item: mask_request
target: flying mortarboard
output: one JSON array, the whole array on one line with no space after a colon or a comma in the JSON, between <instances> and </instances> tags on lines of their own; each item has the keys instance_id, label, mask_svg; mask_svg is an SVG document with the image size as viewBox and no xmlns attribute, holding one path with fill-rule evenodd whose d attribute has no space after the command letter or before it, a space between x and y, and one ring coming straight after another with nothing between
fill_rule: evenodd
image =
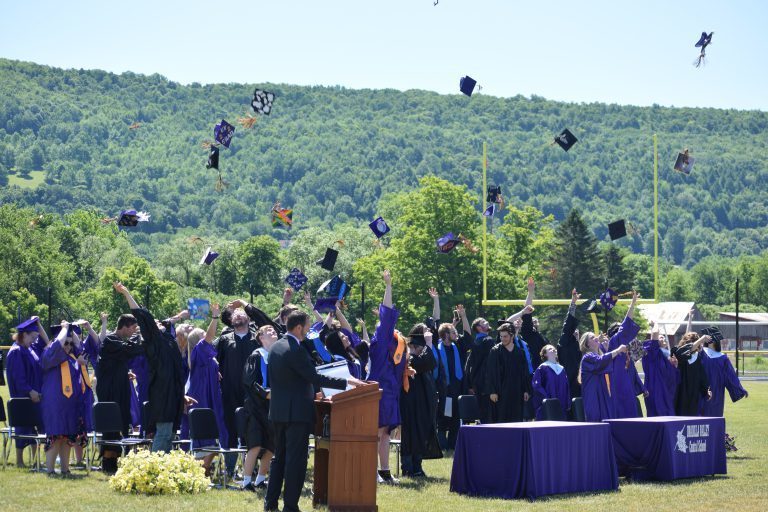
<instances>
[{"instance_id":1,"label":"flying mortarboard","mask_svg":"<svg viewBox=\"0 0 768 512\"><path fill-rule=\"evenodd\" d=\"M483 213L483 216L489 217L493 217L496 211L496 205L495 203L491 203L486 209Z\"/></svg>"},{"instance_id":2,"label":"flying mortarboard","mask_svg":"<svg viewBox=\"0 0 768 512\"><path fill-rule=\"evenodd\" d=\"M220 123L215 125L214 132L214 137L217 142L228 148L229 148L235 129L233 125L229 124L226 120L222 119Z\"/></svg>"},{"instance_id":3,"label":"flying mortarboard","mask_svg":"<svg viewBox=\"0 0 768 512\"><path fill-rule=\"evenodd\" d=\"M709 34L705 33L707 32L702 32L700 38L696 44L695 43L695 47L705 47L711 43L712 35L713 37L714 31Z\"/></svg>"},{"instance_id":4,"label":"flying mortarboard","mask_svg":"<svg viewBox=\"0 0 768 512\"><path fill-rule=\"evenodd\" d=\"M128 210L122 210L118 218L117 223L120 226L132 227L137 225L140 222L148 222L150 217L149 213L143 212L138 212L133 209Z\"/></svg>"},{"instance_id":5,"label":"flying mortarboard","mask_svg":"<svg viewBox=\"0 0 768 512\"><path fill-rule=\"evenodd\" d=\"M600 303L605 309L607 311L611 311L617 303L618 299L618 295L613 289L608 288L599 296Z\"/></svg>"},{"instance_id":6,"label":"flying mortarboard","mask_svg":"<svg viewBox=\"0 0 768 512\"><path fill-rule=\"evenodd\" d=\"M493 203L499 203L501 200L501 187L494 185L489 185L487 188L487 194L486 201Z\"/></svg>"},{"instance_id":7,"label":"flying mortarboard","mask_svg":"<svg viewBox=\"0 0 768 512\"><path fill-rule=\"evenodd\" d=\"M625 237L627 235L626 226L625 220L622 219L608 224L609 236L612 241Z\"/></svg>"},{"instance_id":8,"label":"flying mortarboard","mask_svg":"<svg viewBox=\"0 0 768 512\"><path fill-rule=\"evenodd\" d=\"M477 83L477 81L468 76L466 76L460 79L460 91L464 94L471 97Z\"/></svg>"},{"instance_id":9,"label":"flying mortarboard","mask_svg":"<svg viewBox=\"0 0 768 512\"><path fill-rule=\"evenodd\" d=\"M390 231L390 227L389 227L381 216L380 216L368 225L378 239L380 238Z\"/></svg>"},{"instance_id":10,"label":"flying mortarboard","mask_svg":"<svg viewBox=\"0 0 768 512\"><path fill-rule=\"evenodd\" d=\"M342 279L338 274L331 279L325 282L317 289L317 296L324 295L330 298L334 298L337 300L342 300L349 294L351 287L345 282Z\"/></svg>"},{"instance_id":11,"label":"flying mortarboard","mask_svg":"<svg viewBox=\"0 0 768 512\"><path fill-rule=\"evenodd\" d=\"M253 99L251 103L253 110L258 113L266 115L270 114L275 95L270 92L258 89L255 89Z\"/></svg>"},{"instance_id":12,"label":"flying mortarboard","mask_svg":"<svg viewBox=\"0 0 768 512\"><path fill-rule=\"evenodd\" d=\"M558 144L561 148L567 152L578 140L566 127L559 135L555 137L554 142Z\"/></svg>"},{"instance_id":13,"label":"flying mortarboard","mask_svg":"<svg viewBox=\"0 0 768 512\"><path fill-rule=\"evenodd\" d=\"M589 302L587 307L586 310L588 313L597 313L601 312L601 309L597 300L594 299Z\"/></svg>"},{"instance_id":14,"label":"flying mortarboard","mask_svg":"<svg viewBox=\"0 0 768 512\"><path fill-rule=\"evenodd\" d=\"M219 150L217 146L211 145L209 149L209 154L206 166L207 169L213 168L219 170Z\"/></svg>"},{"instance_id":15,"label":"flying mortarboard","mask_svg":"<svg viewBox=\"0 0 768 512\"><path fill-rule=\"evenodd\" d=\"M682 152L678 154L674 167L674 170L681 172L687 175L690 174L694 164L695 159L689 155L688 148Z\"/></svg>"},{"instance_id":16,"label":"flying mortarboard","mask_svg":"<svg viewBox=\"0 0 768 512\"><path fill-rule=\"evenodd\" d=\"M292 226L292 209L286 208L282 208L279 202L273 205L272 212L272 223L273 227L278 227L281 223L289 228L293 227Z\"/></svg>"},{"instance_id":17,"label":"flying mortarboard","mask_svg":"<svg viewBox=\"0 0 768 512\"><path fill-rule=\"evenodd\" d=\"M285 279L285 282L288 284L296 291L300 290L303 286L309 279L297 268L293 268Z\"/></svg>"},{"instance_id":18,"label":"flying mortarboard","mask_svg":"<svg viewBox=\"0 0 768 512\"><path fill-rule=\"evenodd\" d=\"M212 250L212 247L208 247L204 253L199 263L201 265L208 265L212 264L215 259L219 257L219 253Z\"/></svg>"},{"instance_id":19,"label":"flying mortarboard","mask_svg":"<svg viewBox=\"0 0 768 512\"><path fill-rule=\"evenodd\" d=\"M337 310L336 309L336 303L339 299L331 297L329 298L318 298L315 303L314 310L320 313L325 313Z\"/></svg>"},{"instance_id":20,"label":"flying mortarboard","mask_svg":"<svg viewBox=\"0 0 768 512\"><path fill-rule=\"evenodd\" d=\"M324 269L329 271L333 271L338 255L338 251L331 248L327 248L324 257L316 261L316 264L320 265Z\"/></svg>"},{"instance_id":21,"label":"flying mortarboard","mask_svg":"<svg viewBox=\"0 0 768 512\"><path fill-rule=\"evenodd\" d=\"M38 317L34 316L29 319L23 322L16 326L16 330L20 333L25 332L37 332L38 330L37 325Z\"/></svg>"},{"instance_id":22,"label":"flying mortarboard","mask_svg":"<svg viewBox=\"0 0 768 512\"><path fill-rule=\"evenodd\" d=\"M443 253L449 253L459 244L460 240L451 232L450 232L445 235L437 240L437 244L438 252Z\"/></svg>"}]
</instances>

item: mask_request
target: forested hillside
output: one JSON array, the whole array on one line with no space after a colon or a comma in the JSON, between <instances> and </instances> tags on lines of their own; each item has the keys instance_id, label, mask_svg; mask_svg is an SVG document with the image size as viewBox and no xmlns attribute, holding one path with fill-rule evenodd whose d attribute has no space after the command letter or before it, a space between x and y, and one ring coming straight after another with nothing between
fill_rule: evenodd
<instances>
[{"instance_id":1,"label":"forested hillside","mask_svg":"<svg viewBox=\"0 0 768 512\"><path fill-rule=\"evenodd\" d=\"M235 123L248 113L255 84L180 85L158 75L114 74L101 71L67 70L0 59L0 202L64 213L87 207L109 216L128 206L148 211L152 220L136 228L130 237L144 256L156 255L160 246L176 236L192 234L238 240L265 233L284 240L311 226L326 228L349 221L369 221L377 214L380 197L417 187L419 178L431 174L463 186L480 198L482 141L489 142L489 177L516 207L533 206L560 221L576 206L598 239L606 239L608 221L626 217L635 230L619 243L638 253L652 254L653 132L658 133L662 254L669 262L690 267L709 254L732 256L757 253L768 247L768 136L768 112L559 103L541 98L441 95L423 91L361 90L262 83L262 87L277 94L271 116L261 116L250 131ZM230 186L222 192L215 191L216 171L205 169L207 152L200 143L213 137L213 126L223 118L237 127L230 149L221 148L221 172ZM294 209L294 231L272 228L268 211L275 200ZM687 147L697 161L689 177L671 170L676 154ZM567 126L580 140L568 153L550 144L554 135Z\"/></svg>"}]
</instances>

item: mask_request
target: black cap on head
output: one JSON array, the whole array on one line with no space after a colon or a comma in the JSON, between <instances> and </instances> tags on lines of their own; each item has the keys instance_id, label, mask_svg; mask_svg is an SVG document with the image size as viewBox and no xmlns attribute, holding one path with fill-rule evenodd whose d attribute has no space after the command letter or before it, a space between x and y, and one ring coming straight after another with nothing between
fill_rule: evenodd
<instances>
[{"instance_id":1,"label":"black cap on head","mask_svg":"<svg viewBox=\"0 0 768 512\"><path fill-rule=\"evenodd\" d=\"M625 237L627 235L626 226L626 221L622 219L617 221L613 222L608 225L609 235L612 241Z\"/></svg>"},{"instance_id":2,"label":"black cap on head","mask_svg":"<svg viewBox=\"0 0 768 512\"><path fill-rule=\"evenodd\" d=\"M423 334L410 334L408 343L417 346L426 346L426 341Z\"/></svg>"},{"instance_id":3,"label":"black cap on head","mask_svg":"<svg viewBox=\"0 0 768 512\"><path fill-rule=\"evenodd\" d=\"M555 137L554 142L558 144L561 148L567 152L578 140L568 129L564 129L559 135Z\"/></svg>"},{"instance_id":4,"label":"black cap on head","mask_svg":"<svg viewBox=\"0 0 768 512\"><path fill-rule=\"evenodd\" d=\"M329 271L333 271L338 255L338 251L328 247L323 258L316 261L316 264L320 265L324 269Z\"/></svg>"}]
</instances>

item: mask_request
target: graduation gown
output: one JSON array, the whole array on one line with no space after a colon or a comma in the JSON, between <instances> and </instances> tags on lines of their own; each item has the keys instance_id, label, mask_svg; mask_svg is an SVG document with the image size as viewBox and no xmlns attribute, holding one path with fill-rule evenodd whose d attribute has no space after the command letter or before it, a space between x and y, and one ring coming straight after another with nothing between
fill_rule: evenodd
<instances>
[{"instance_id":1,"label":"graduation gown","mask_svg":"<svg viewBox=\"0 0 768 512\"><path fill-rule=\"evenodd\" d=\"M574 334L578 324L578 320L573 314L568 314L564 322L560 338L557 346L558 358L559 363L564 366L569 383L571 399L572 398L581 396L581 385L578 380L579 370L582 357L579 345L579 340L575 338Z\"/></svg>"},{"instance_id":2,"label":"graduation gown","mask_svg":"<svg viewBox=\"0 0 768 512\"><path fill-rule=\"evenodd\" d=\"M530 375L527 366L527 362L521 349L517 347L510 351L502 343L498 343L490 351L487 358L486 381L489 395L498 394L498 401L491 404L493 423L519 422L523 420L524 397L523 393L527 392L530 396L532 392Z\"/></svg>"},{"instance_id":3,"label":"graduation gown","mask_svg":"<svg viewBox=\"0 0 768 512\"><path fill-rule=\"evenodd\" d=\"M544 399L555 398L559 400L563 412L564 418L568 419L568 411L570 408L570 387L567 375L564 367L556 363L543 362L535 371L532 378L532 385L533 395L532 399L535 412L535 420L544 420L542 404Z\"/></svg>"},{"instance_id":4,"label":"graduation gown","mask_svg":"<svg viewBox=\"0 0 768 512\"><path fill-rule=\"evenodd\" d=\"M83 404L86 387L83 382L80 367L77 361L68 355L60 343L54 339L43 352L42 362L43 372L42 396L41 403L46 435L51 436L72 436L84 431ZM71 384L71 393L69 397L63 395L61 363L67 363L66 373L68 371ZM81 350L76 348L72 353L77 357Z\"/></svg>"},{"instance_id":5,"label":"graduation gown","mask_svg":"<svg viewBox=\"0 0 768 512\"><path fill-rule=\"evenodd\" d=\"M406 351L397 365L393 359L398 343L394 335L394 328L400 313L396 308L389 308L380 303L379 310L379 322L371 339L369 352L370 364L369 380L378 382L382 393L379 405L379 427L388 426L390 430L401 424L401 416L399 402L405 368L408 363Z\"/></svg>"},{"instance_id":6,"label":"graduation gown","mask_svg":"<svg viewBox=\"0 0 768 512\"><path fill-rule=\"evenodd\" d=\"M672 352L678 360L678 369L680 373L680 380L675 399L675 411L677 416L697 416L699 412L699 405L700 399L706 399L709 388L709 382L702 361L704 356L700 353L691 353L691 344L673 348Z\"/></svg>"},{"instance_id":7,"label":"graduation gown","mask_svg":"<svg viewBox=\"0 0 768 512\"><path fill-rule=\"evenodd\" d=\"M233 447L237 446L236 434L237 430L235 414L236 408L244 406L245 392L242 385L243 371L248 357L260 346L254 331L250 331L243 336L238 336L231 330L228 334L222 334L214 343L217 353L216 357L219 364L219 370L222 376L221 384L224 418L229 436L228 444L223 447Z\"/></svg>"},{"instance_id":8,"label":"graduation gown","mask_svg":"<svg viewBox=\"0 0 768 512\"><path fill-rule=\"evenodd\" d=\"M525 340L528 345L532 368L537 368L543 362L540 357L540 352L543 347L549 343L549 342L539 331L534 328L532 314L524 314L522 317L522 323L520 332L520 336Z\"/></svg>"},{"instance_id":9,"label":"graduation gown","mask_svg":"<svg viewBox=\"0 0 768 512\"><path fill-rule=\"evenodd\" d=\"M447 346L440 342L437 347L439 365L438 392L439 396L438 403L438 418L459 418L458 403L458 398L463 392L463 385L464 377L463 363L460 349L456 341ZM445 415L446 398L451 397L451 413L449 417Z\"/></svg>"},{"instance_id":10,"label":"graduation gown","mask_svg":"<svg viewBox=\"0 0 768 512\"><path fill-rule=\"evenodd\" d=\"M712 399L708 401L704 397L700 401L700 416L717 417L723 416L724 408L725 390L727 389L732 402L736 402L747 395L728 357L724 354L705 347L699 357L704 356L702 362L712 393Z\"/></svg>"},{"instance_id":11,"label":"graduation gown","mask_svg":"<svg viewBox=\"0 0 768 512\"><path fill-rule=\"evenodd\" d=\"M131 422L130 406L131 402L131 393L135 393L132 387L133 385L128 378L128 367L127 363L129 359L144 352L144 346L124 340L114 333L110 333L101 343L96 371L97 383L97 399L102 402L116 402L120 408L123 427L123 435L128 435L128 427Z\"/></svg>"},{"instance_id":12,"label":"graduation gown","mask_svg":"<svg viewBox=\"0 0 768 512\"><path fill-rule=\"evenodd\" d=\"M662 352L658 340L646 340L643 345L646 354L642 357L642 365L645 378L645 387L649 394L645 399L647 417L658 416L675 416L675 410L674 401L680 377L678 370L670 362L666 355Z\"/></svg>"},{"instance_id":13,"label":"graduation gown","mask_svg":"<svg viewBox=\"0 0 768 512\"><path fill-rule=\"evenodd\" d=\"M41 361L37 353L28 347L23 347L14 342L9 350L6 360L6 372L10 398L30 398L29 393L33 390L41 394L43 381L43 373ZM27 435L34 435L34 429L22 427L15 430L20 434ZM16 447L21 448L31 445L32 441L16 440ZM34 405L40 413L40 402Z\"/></svg>"},{"instance_id":14,"label":"graduation gown","mask_svg":"<svg viewBox=\"0 0 768 512\"><path fill-rule=\"evenodd\" d=\"M192 366L187 394L198 402L191 408L208 408L213 410L215 415L219 432L219 439L222 446L229 442L229 435L224 420L222 395L219 380L219 365L216 359L216 351L214 347L203 339L199 341L192 351L191 358ZM191 448L198 448L202 446L210 446L214 444L214 440L205 440Z\"/></svg>"},{"instance_id":15,"label":"graduation gown","mask_svg":"<svg viewBox=\"0 0 768 512\"><path fill-rule=\"evenodd\" d=\"M464 374L467 381L467 389L474 389L475 394L480 395L489 395L489 381L486 375L486 364L490 352L496 343L493 338L485 334L476 334L470 349L466 362L466 366Z\"/></svg>"},{"instance_id":16,"label":"graduation gown","mask_svg":"<svg viewBox=\"0 0 768 512\"><path fill-rule=\"evenodd\" d=\"M151 313L144 308L131 310L138 323L141 333L146 356L149 364L149 417L146 421L151 424L164 423L173 423L175 429L179 426L183 410L184 403L183 399L185 384L181 353L174 337L169 333L164 333L159 330Z\"/></svg>"},{"instance_id":17,"label":"graduation gown","mask_svg":"<svg viewBox=\"0 0 768 512\"><path fill-rule=\"evenodd\" d=\"M400 410L402 419L401 426L401 448L404 456L415 455L425 459L441 458L442 454L436 434L436 423L437 394L432 371L437 364L432 351L427 347L417 356L411 355L409 359L409 365L416 371L416 375L409 377L409 390L401 389Z\"/></svg>"},{"instance_id":18,"label":"graduation gown","mask_svg":"<svg viewBox=\"0 0 768 512\"><path fill-rule=\"evenodd\" d=\"M611 354L598 354L588 351L583 357L581 363L581 388L586 422L599 422L605 419L615 418L615 404L610 395L610 391L605 377L611 375L613 368Z\"/></svg>"},{"instance_id":19,"label":"graduation gown","mask_svg":"<svg viewBox=\"0 0 768 512\"><path fill-rule=\"evenodd\" d=\"M91 365L95 372L97 368L98 364L98 356L100 348L100 342L98 338L94 338L89 334L83 342L83 353L85 358L87 362Z\"/></svg>"},{"instance_id":20,"label":"graduation gown","mask_svg":"<svg viewBox=\"0 0 768 512\"><path fill-rule=\"evenodd\" d=\"M611 396L615 404L615 418L629 418L638 416L637 395L643 394L645 389L639 377L634 363L627 353L620 353L612 361L613 368L610 378ZM609 339L608 351L616 350L621 344L628 345L639 333L640 328L631 318L625 317L617 332Z\"/></svg>"}]
</instances>

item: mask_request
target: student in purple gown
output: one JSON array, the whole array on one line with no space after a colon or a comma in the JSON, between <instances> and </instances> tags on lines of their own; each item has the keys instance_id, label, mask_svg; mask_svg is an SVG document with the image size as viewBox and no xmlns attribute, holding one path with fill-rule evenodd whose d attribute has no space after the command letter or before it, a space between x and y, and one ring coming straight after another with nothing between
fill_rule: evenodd
<instances>
[{"instance_id":1,"label":"student in purple gown","mask_svg":"<svg viewBox=\"0 0 768 512\"><path fill-rule=\"evenodd\" d=\"M712 399L712 393L709 387L709 382L702 362L701 347L711 339L708 335L699 336L696 332L688 332L682 338L679 345L672 350L672 354L678 361L678 369L680 373L680 381L675 398L675 412L677 416L697 416L700 408L699 404L702 399L707 401Z\"/></svg>"},{"instance_id":2,"label":"student in purple gown","mask_svg":"<svg viewBox=\"0 0 768 512\"><path fill-rule=\"evenodd\" d=\"M523 421L523 411L524 405L530 398L532 392L530 374L528 370L528 363L522 349L514 343L515 329L511 323L504 323L498 329L500 342L493 347L488 355L486 375L489 394L489 398L492 404L492 414L493 422L502 423Z\"/></svg>"},{"instance_id":3,"label":"student in purple gown","mask_svg":"<svg viewBox=\"0 0 768 512\"><path fill-rule=\"evenodd\" d=\"M216 351L212 344L216 337L220 313L219 304L212 304L211 309L212 318L207 330L193 329L187 337L187 345L193 347L191 351L189 384L186 394L197 402L189 409L206 408L213 410L216 418L220 442L223 447L229 440L229 435L224 421L222 395L221 394L219 365L216 359ZM195 442L191 447L192 451L201 447L214 445L214 440L210 439ZM215 454L206 454L203 458L203 464L208 474L210 466Z\"/></svg>"},{"instance_id":4,"label":"student in purple gown","mask_svg":"<svg viewBox=\"0 0 768 512\"><path fill-rule=\"evenodd\" d=\"M380 467L377 478L380 483L396 483L389 469L390 432L401 424L399 400L404 380L404 375L408 360L405 341L401 336L395 336L395 326L400 312L393 306L391 276L389 270L384 270L383 275L385 290L378 314L379 320L370 344L370 371L369 380L378 382L382 392L379 407L378 451Z\"/></svg>"},{"instance_id":5,"label":"student in purple gown","mask_svg":"<svg viewBox=\"0 0 768 512\"><path fill-rule=\"evenodd\" d=\"M82 347L80 339L76 331L80 329L63 320L55 338L46 348L42 356L43 378L41 406L46 433L45 449L46 455L46 469L49 476L55 474L55 465L57 456L60 460L62 476L69 474L70 447L78 444L84 447L87 443L82 403L89 380L85 368L85 361L82 355Z\"/></svg>"},{"instance_id":6,"label":"student in purple gown","mask_svg":"<svg viewBox=\"0 0 768 512\"><path fill-rule=\"evenodd\" d=\"M563 366L558 363L557 356L557 352L554 346L548 344L542 347L539 355L542 362L540 366L535 370L532 380L533 398L533 404L535 412L535 420L544 420L542 404L544 399L548 399L555 398L559 400L563 413L563 418L567 420L570 407L570 394L568 378Z\"/></svg>"},{"instance_id":7,"label":"student in purple gown","mask_svg":"<svg viewBox=\"0 0 768 512\"><path fill-rule=\"evenodd\" d=\"M87 364L82 364L83 381L85 384L85 389L81 401L81 405L82 409L81 413L84 423L85 432L93 432L93 427L92 410L94 401L93 382L91 375L88 371ZM91 346L91 351L94 346L98 349L100 346L99 336L93 329L89 321L84 320L80 320L76 323L84 334L88 334L82 343L83 351L82 355L85 363L92 362L93 352L88 356L85 355L86 347ZM84 468L87 462L84 458L84 446L81 444L75 444L74 448L76 457L76 462L75 466L78 468ZM96 360L98 357L98 350L96 353Z\"/></svg>"},{"instance_id":8,"label":"student in purple gown","mask_svg":"<svg viewBox=\"0 0 768 512\"><path fill-rule=\"evenodd\" d=\"M648 392L645 401L647 416L675 416L674 400L680 378L677 368L678 360L671 355L666 337L659 335L658 326L651 324L651 338L643 343L645 354L642 358L642 365L645 378L645 387Z\"/></svg>"},{"instance_id":9,"label":"student in purple gown","mask_svg":"<svg viewBox=\"0 0 768 512\"><path fill-rule=\"evenodd\" d=\"M576 303L581 296L574 287L572 294L571 302L564 322L559 341L557 346L559 363L563 365L569 382L570 392L571 399L572 398L581 396L581 386L579 380L579 369L582 356L579 343L578 320L575 315L576 309Z\"/></svg>"},{"instance_id":10,"label":"student in purple gown","mask_svg":"<svg viewBox=\"0 0 768 512\"><path fill-rule=\"evenodd\" d=\"M16 326L17 332L14 336L14 341L7 355L6 362L6 372L10 398L30 398L37 408L41 402L42 382L42 367L40 359L36 351L32 350L32 345L40 342L47 346L49 339L36 315ZM33 443L30 441L16 440L16 467L23 467L23 449ZM34 429L21 427L15 430L20 434L27 435L34 434Z\"/></svg>"},{"instance_id":11,"label":"student in purple gown","mask_svg":"<svg viewBox=\"0 0 768 512\"><path fill-rule=\"evenodd\" d=\"M641 395L647 396L647 392L640 379L635 366L628 352L619 354L612 360L612 369L610 377L610 387L611 397L614 403L615 413L614 418L629 418L639 416L636 396ZM607 351L611 351L623 344L628 346L635 338L639 332L640 328L632 319L639 294L634 290L625 318L621 324L615 323L610 326L607 333L609 340Z\"/></svg>"},{"instance_id":12,"label":"student in purple gown","mask_svg":"<svg viewBox=\"0 0 768 512\"><path fill-rule=\"evenodd\" d=\"M602 334L600 338L591 332L586 332L581 336L580 345L583 354L579 373L585 417L587 422L599 422L605 419L611 419L615 417L615 404L611 397L609 380L612 369L612 361L621 353L627 353L628 347L623 344L611 351L604 353L603 349L607 349L607 338Z\"/></svg>"},{"instance_id":13,"label":"student in purple gown","mask_svg":"<svg viewBox=\"0 0 768 512\"><path fill-rule=\"evenodd\" d=\"M246 394L244 406L248 416L246 428L246 436L245 440L247 451L243 465L243 490L254 491L267 488L266 478L270 467L272 457L275 450L273 429L268 419L270 392L270 386L268 378L269 351L278 338L277 333L271 325L263 325L256 333L261 346L255 350L247 360L243 377L243 383ZM257 459L259 459L259 469L255 481L252 478Z\"/></svg>"},{"instance_id":14,"label":"student in purple gown","mask_svg":"<svg viewBox=\"0 0 768 512\"><path fill-rule=\"evenodd\" d=\"M708 379L712 396L711 400L700 399L700 415L707 417L718 417L723 416L724 408L725 390L729 393L732 402L736 402L744 397L748 397L748 393L743 387L728 357L721 352L721 341L711 340L704 347L702 357L702 363Z\"/></svg>"}]
</instances>

